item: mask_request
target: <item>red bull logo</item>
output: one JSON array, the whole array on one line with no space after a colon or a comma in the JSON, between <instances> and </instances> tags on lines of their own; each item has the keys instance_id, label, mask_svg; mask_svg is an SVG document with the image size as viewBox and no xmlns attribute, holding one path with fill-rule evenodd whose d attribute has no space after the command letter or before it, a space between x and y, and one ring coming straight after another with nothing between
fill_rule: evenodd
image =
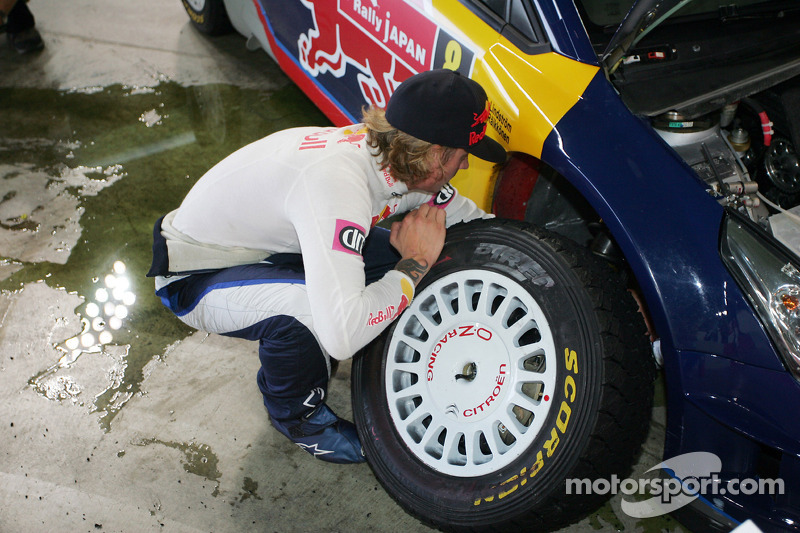
<instances>
[{"instance_id":1,"label":"red bull logo","mask_svg":"<svg viewBox=\"0 0 800 533\"><path fill-rule=\"evenodd\" d=\"M395 213L398 207L399 201L394 201L393 203L387 204L379 214L374 216L371 221L371 226L375 226L379 222L387 218Z\"/></svg>"},{"instance_id":2,"label":"red bull logo","mask_svg":"<svg viewBox=\"0 0 800 533\"><path fill-rule=\"evenodd\" d=\"M391 305L384 310L373 313L371 311L367 320L367 326L373 326L378 325L382 323L387 320L391 320L395 315L395 306Z\"/></svg>"},{"instance_id":3,"label":"red bull logo","mask_svg":"<svg viewBox=\"0 0 800 533\"><path fill-rule=\"evenodd\" d=\"M491 104L487 101L484 110L479 114L477 113L473 113L473 118L474 120L471 126L472 128L479 127L479 131L470 131L469 146L475 144L483 139L485 135L488 122L491 115Z\"/></svg>"},{"instance_id":4,"label":"red bull logo","mask_svg":"<svg viewBox=\"0 0 800 533\"><path fill-rule=\"evenodd\" d=\"M354 145L358 145L366 138L366 134L362 133L357 134L353 133L355 134L350 134L341 139L337 141L337 144L342 143L349 143Z\"/></svg>"},{"instance_id":5,"label":"red bull logo","mask_svg":"<svg viewBox=\"0 0 800 533\"><path fill-rule=\"evenodd\" d=\"M474 128L474 127L480 124L485 124L488 120L490 116L491 112L491 104L487 101L485 105L485 109L479 114L473 112L474 123L470 126Z\"/></svg>"},{"instance_id":6,"label":"red bull logo","mask_svg":"<svg viewBox=\"0 0 800 533\"><path fill-rule=\"evenodd\" d=\"M401 312L407 307L410 302L409 297L404 294L401 298L401 300L398 306L397 312L395 314L393 318L395 318L400 315Z\"/></svg>"},{"instance_id":7,"label":"red bull logo","mask_svg":"<svg viewBox=\"0 0 800 533\"><path fill-rule=\"evenodd\" d=\"M401 281L401 285L402 295L399 303L397 307L397 310L392 319L393 320L399 316L402 313L412 300L414 292L414 289L410 282L406 279L404 277Z\"/></svg>"},{"instance_id":8,"label":"red bull logo","mask_svg":"<svg viewBox=\"0 0 800 533\"><path fill-rule=\"evenodd\" d=\"M427 70L435 40L436 28L430 21L414 9L399 1L384 0L380 3L376 0L301 0L302 4L312 12L313 26L300 35L297 42L300 62L304 69L314 77L328 73L338 78L344 77L348 66L355 68L359 88L366 103L378 107L384 108L390 96L402 80L421 70ZM316 19L316 7L322 12L338 14L322 21Z\"/></svg>"}]
</instances>

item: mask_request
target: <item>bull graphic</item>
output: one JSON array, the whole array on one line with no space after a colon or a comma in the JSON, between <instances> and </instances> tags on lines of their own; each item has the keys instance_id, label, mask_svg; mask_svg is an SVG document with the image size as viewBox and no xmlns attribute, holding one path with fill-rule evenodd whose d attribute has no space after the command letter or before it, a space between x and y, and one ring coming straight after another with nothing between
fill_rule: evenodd
<instances>
[{"instance_id":1,"label":"bull graphic","mask_svg":"<svg viewBox=\"0 0 800 533\"><path fill-rule=\"evenodd\" d=\"M299 64L314 78L322 74L329 74L337 78L344 78L348 68L355 68L358 87L366 104L383 108L400 82L415 73L428 68L432 60L436 29L432 22L415 8L399 0L335 0L299 0L310 13L313 26L300 33L297 43ZM326 17L317 18L317 7Z\"/></svg>"}]
</instances>

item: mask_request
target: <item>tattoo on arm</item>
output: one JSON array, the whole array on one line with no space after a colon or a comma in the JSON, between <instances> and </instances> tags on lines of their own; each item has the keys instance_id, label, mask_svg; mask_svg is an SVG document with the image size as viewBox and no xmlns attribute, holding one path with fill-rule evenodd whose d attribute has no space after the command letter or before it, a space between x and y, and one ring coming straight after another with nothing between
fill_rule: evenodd
<instances>
[{"instance_id":1,"label":"tattoo on arm","mask_svg":"<svg viewBox=\"0 0 800 533\"><path fill-rule=\"evenodd\" d=\"M427 261L420 262L410 258L399 261L395 267L395 269L408 275L413 280L415 284L426 274L429 269Z\"/></svg>"}]
</instances>

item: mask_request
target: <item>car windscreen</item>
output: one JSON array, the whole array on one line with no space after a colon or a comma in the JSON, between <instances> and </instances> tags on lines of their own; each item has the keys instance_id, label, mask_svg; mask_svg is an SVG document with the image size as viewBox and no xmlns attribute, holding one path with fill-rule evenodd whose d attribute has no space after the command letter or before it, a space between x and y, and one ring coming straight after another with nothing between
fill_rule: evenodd
<instances>
[{"instance_id":1,"label":"car windscreen","mask_svg":"<svg viewBox=\"0 0 800 533\"><path fill-rule=\"evenodd\" d=\"M670 22L676 22L683 18L752 17L768 13L775 13L785 9L797 8L797 1L751 0L727 0L723 2L719 0L689 0L679 3L678 8L667 15ZM622 21L634 3L634 0L577 0L576 3L585 15L585 20L589 25L604 28L616 28Z\"/></svg>"}]
</instances>

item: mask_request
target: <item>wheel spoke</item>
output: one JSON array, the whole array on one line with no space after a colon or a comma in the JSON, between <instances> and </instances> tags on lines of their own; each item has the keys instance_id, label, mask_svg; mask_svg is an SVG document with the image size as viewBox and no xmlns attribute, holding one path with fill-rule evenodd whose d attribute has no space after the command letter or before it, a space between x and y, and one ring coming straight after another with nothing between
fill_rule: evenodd
<instances>
[{"instance_id":1,"label":"wheel spoke","mask_svg":"<svg viewBox=\"0 0 800 533\"><path fill-rule=\"evenodd\" d=\"M489 287L485 283L481 289L478 293L478 300L476 304L476 311L483 316L490 316L488 310L490 303Z\"/></svg>"},{"instance_id":2,"label":"wheel spoke","mask_svg":"<svg viewBox=\"0 0 800 533\"><path fill-rule=\"evenodd\" d=\"M421 341L417 339L409 337L406 337L397 344L408 346L407 347L418 354L424 354L427 346ZM407 364L412 363L413 359L405 351L399 350L395 350L395 354L403 355L403 357L395 358L395 364Z\"/></svg>"},{"instance_id":3,"label":"wheel spoke","mask_svg":"<svg viewBox=\"0 0 800 533\"><path fill-rule=\"evenodd\" d=\"M438 461L441 461L445 455L446 446L439 442L439 438L443 431L446 431L446 427L438 423L437 418L434 416L428 426L420 443L420 447L427 456L434 458Z\"/></svg>"},{"instance_id":4,"label":"wheel spoke","mask_svg":"<svg viewBox=\"0 0 800 533\"><path fill-rule=\"evenodd\" d=\"M439 324L433 320L432 315L430 315L426 312L422 312L418 310L414 315L418 320L422 326L425 331L430 335L430 332L435 330Z\"/></svg>"},{"instance_id":5,"label":"wheel spoke","mask_svg":"<svg viewBox=\"0 0 800 533\"><path fill-rule=\"evenodd\" d=\"M425 388L423 384L419 382L400 388L393 392L388 392L388 399L392 401L401 401L411 399L418 397L422 398L425 393Z\"/></svg>"},{"instance_id":6,"label":"wheel spoke","mask_svg":"<svg viewBox=\"0 0 800 533\"><path fill-rule=\"evenodd\" d=\"M414 415L405 420L398 429L402 431L402 434L409 436L416 443L423 441L430 430L430 423L426 424L426 420L432 415L425 409L417 408L412 414Z\"/></svg>"},{"instance_id":7,"label":"wheel spoke","mask_svg":"<svg viewBox=\"0 0 800 533\"><path fill-rule=\"evenodd\" d=\"M468 314L472 312L472 304L470 296L470 289L471 285L469 280L468 280L458 284L457 299L459 314Z\"/></svg>"},{"instance_id":8,"label":"wheel spoke","mask_svg":"<svg viewBox=\"0 0 800 533\"><path fill-rule=\"evenodd\" d=\"M481 448L481 439L484 433L481 429L465 435L465 446L467 458L467 462L472 465L480 465L490 460Z\"/></svg>"},{"instance_id":9,"label":"wheel spoke","mask_svg":"<svg viewBox=\"0 0 800 533\"><path fill-rule=\"evenodd\" d=\"M444 445L443 446L443 459L449 464L453 464L462 465L466 464L466 456L462 454L459 448L463 437L463 433L458 433L454 431L447 431Z\"/></svg>"},{"instance_id":10,"label":"wheel spoke","mask_svg":"<svg viewBox=\"0 0 800 533\"><path fill-rule=\"evenodd\" d=\"M492 316L497 318L501 322L499 323L504 323L508 315L508 311L514 302L512 298L506 296L501 299L499 304L494 310Z\"/></svg>"},{"instance_id":11,"label":"wheel spoke","mask_svg":"<svg viewBox=\"0 0 800 533\"><path fill-rule=\"evenodd\" d=\"M506 335L511 338L516 344L523 333L530 329L530 321L522 319L508 326L504 326L506 331Z\"/></svg>"},{"instance_id":12,"label":"wheel spoke","mask_svg":"<svg viewBox=\"0 0 800 533\"><path fill-rule=\"evenodd\" d=\"M482 457L488 457L488 461L501 454L501 452L498 446L499 437L499 434L493 424L483 431L475 436L483 436L485 443L489 449L487 454L482 453ZM480 446L480 444L476 442L476 446Z\"/></svg>"},{"instance_id":13,"label":"wheel spoke","mask_svg":"<svg viewBox=\"0 0 800 533\"><path fill-rule=\"evenodd\" d=\"M526 395L515 391L515 392L509 400L510 404L518 406L529 411L535 415L539 412L547 410L548 406L543 406L542 402L533 400L533 399Z\"/></svg>"},{"instance_id":14,"label":"wheel spoke","mask_svg":"<svg viewBox=\"0 0 800 533\"><path fill-rule=\"evenodd\" d=\"M519 369L516 372L516 383L532 383L541 382L544 380L548 380L555 377L555 372L552 370L545 370L545 372L536 372Z\"/></svg>"},{"instance_id":15,"label":"wheel spoke","mask_svg":"<svg viewBox=\"0 0 800 533\"><path fill-rule=\"evenodd\" d=\"M505 428L515 439L515 443L519 441L526 431L526 427L520 423L518 419L514 415L509 412L504 412L501 416L499 421Z\"/></svg>"}]
</instances>

